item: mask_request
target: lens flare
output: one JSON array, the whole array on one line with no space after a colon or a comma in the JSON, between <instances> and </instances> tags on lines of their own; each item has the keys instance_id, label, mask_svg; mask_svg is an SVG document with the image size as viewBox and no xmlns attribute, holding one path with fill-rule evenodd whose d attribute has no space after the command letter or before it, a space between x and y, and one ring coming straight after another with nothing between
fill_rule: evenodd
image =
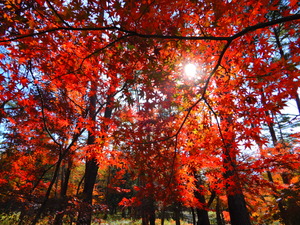
<instances>
[{"instance_id":1,"label":"lens flare","mask_svg":"<svg viewBox=\"0 0 300 225\"><path fill-rule=\"evenodd\" d=\"M185 64L184 71L186 76L190 78L192 78L196 76L197 72L197 68L195 64L190 63L186 65Z\"/></svg>"}]
</instances>

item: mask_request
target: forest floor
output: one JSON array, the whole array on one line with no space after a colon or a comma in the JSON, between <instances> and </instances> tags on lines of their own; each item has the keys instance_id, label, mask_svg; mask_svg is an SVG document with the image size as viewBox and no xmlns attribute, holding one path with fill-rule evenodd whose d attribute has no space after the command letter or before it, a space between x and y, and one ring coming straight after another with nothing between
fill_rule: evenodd
<instances>
[{"instance_id":1,"label":"forest floor","mask_svg":"<svg viewBox=\"0 0 300 225\"><path fill-rule=\"evenodd\" d=\"M94 219L92 225L141 225L142 223L141 219L139 220L125 219L123 219L110 218L106 220L102 219ZM19 218L19 214L15 213L16 214L9 214L11 215L4 214L0 214L0 224L3 225L17 225L19 221L18 218ZM41 219L38 223L38 225L48 225L50 221L45 218ZM174 220L170 219L171 220L165 220L164 225L174 225L176 224ZM181 221L180 225L193 225L190 223L188 223L184 221ZM161 225L161 220L157 218L155 224L157 225ZM70 225L70 221L69 223L63 223L67 225ZM76 223L71 223L74 224Z\"/></svg>"},{"instance_id":2,"label":"forest floor","mask_svg":"<svg viewBox=\"0 0 300 225\"><path fill-rule=\"evenodd\" d=\"M143 221L139 220L122 219L120 220L111 221L113 220L106 220L108 221L102 220L99 224L99 222L91 224L94 225L99 225L97 224L106 225L141 225ZM165 220L164 225L174 225L176 224L174 220ZM190 223L188 223L184 221L181 221L180 225L193 225ZM159 225L161 224L161 220L160 219L156 219L155 225Z\"/></svg>"}]
</instances>

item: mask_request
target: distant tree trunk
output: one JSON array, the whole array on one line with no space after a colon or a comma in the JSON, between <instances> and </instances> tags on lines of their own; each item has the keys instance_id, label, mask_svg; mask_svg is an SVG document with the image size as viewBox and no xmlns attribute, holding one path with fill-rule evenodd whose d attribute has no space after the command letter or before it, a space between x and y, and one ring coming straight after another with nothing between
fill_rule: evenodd
<instances>
[{"instance_id":1,"label":"distant tree trunk","mask_svg":"<svg viewBox=\"0 0 300 225\"><path fill-rule=\"evenodd\" d=\"M273 189L274 193L273 195L275 199L281 199L278 201L276 201L278 206L279 211L282 222L286 225L290 225L290 224L287 217L287 213L283 203L283 199L279 198L279 194L277 190ZM275 131L273 122L269 122L271 123L268 123L268 127L271 137L274 148L278 143L278 142ZM261 101L263 106L267 105L266 104L266 101L263 88L261 88ZM268 180L272 183L274 183L273 176L272 178L272 174L268 169L267 174ZM268 109L267 111L266 109L265 114L268 118L271 114Z\"/></svg>"},{"instance_id":2,"label":"distant tree trunk","mask_svg":"<svg viewBox=\"0 0 300 225\"><path fill-rule=\"evenodd\" d=\"M300 100L299 96L297 92L297 88L294 95L294 97L297 105L298 111L299 115L300 113Z\"/></svg>"},{"instance_id":3,"label":"distant tree trunk","mask_svg":"<svg viewBox=\"0 0 300 225\"><path fill-rule=\"evenodd\" d=\"M161 217L161 225L164 225L165 215L165 207L162 208Z\"/></svg>"},{"instance_id":4,"label":"distant tree trunk","mask_svg":"<svg viewBox=\"0 0 300 225\"><path fill-rule=\"evenodd\" d=\"M143 225L155 225L155 205L154 198L152 197L145 197L142 202L141 208L142 224Z\"/></svg>"},{"instance_id":5,"label":"distant tree trunk","mask_svg":"<svg viewBox=\"0 0 300 225\"><path fill-rule=\"evenodd\" d=\"M56 180L59 173L60 168L62 160L62 154L60 154L59 158L56 164L55 170L49 185L47 191L45 195L45 197L32 223L31 224L31 225L35 225L37 223L45 208L47 203L50 196L51 191L54 184ZM61 148L60 151L62 151Z\"/></svg>"},{"instance_id":6,"label":"distant tree trunk","mask_svg":"<svg viewBox=\"0 0 300 225\"><path fill-rule=\"evenodd\" d=\"M149 217L149 219L150 225L155 225L155 217L156 219L155 214L155 209L154 198L151 198L150 201Z\"/></svg>"},{"instance_id":7,"label":"distant tree trunk","mask_svg":"<svg viewBox=\"0 0 300 225\"><path fill-rule=\"evenodd\" d=\"M147 205L142 203L142 209L141 207L142 213L141 212L142 220L142 225L149 225L149 216L148 211L146 207L146 206Z\"/></svg>"},{"instance_id":8,"label":"distant tree trunk","mask_svg":"<svg viewBox=\"0 0 300 225\"><path fill-rule=\"evenodd\" d=\"M61 191L60 195L63 197L65 197L67 194L68 187L71 171L72 166L73 162L73 160L71 156L68 157L67 167L63 167L63 175L65 175L61 178L63 178L61 181Z\"/></svg>"},{"instance_id":9,"label":"distant tree trunk","mask_svg":"<svg viewBox=\"0 0 300 225\"><path fill-rule=\"evenodd\" d=\"M180 225L180 218L181 208L180 204L176 204L174 208L174 218L176 225Z\"/></svg>"},{"instance_id":10,"label":"distant tree trunk","mask_svg":"<svg viewBox=\"0 0 300 225\"><path fill-rule=\"evenodd\" d=\"M68 163L67 167L63 166L62 165L61 184L60 201L60 205L58 211L58 212L55 217L53 225L62 225L63 223L63 219L65 212L67 192L69 181L70 176L71 172L72 163L73 163L72 159L69 155L68 162Z\"/></svg>"},{"instance_id":11,"label":"distant tree trunk","mask_svg":"<svg viewBox=\"0 0 300 225\"><path fill-rule=\"evenodd\" d=\"M223 218L221 209L220 208L220 201L218 197L217 198L216 209L216 213L217 225L225 225L225 222Z\"/></svg>"},{"instance_id":12,"label":"distant tree trunk","mask_svg":"<svg viewBox=\"0 0 300 225\"><path fill-rule=\"evenodd\" d=\"M109 186L111 178L111 166L108 166L107 170L106 174L107 173L106 183L105 188L105 203L108 207L110 205L109 202ZM103 217L104 220L106 220L108 216L108 211L106 211L104 216ZM113 213L111 209L110 210L110 214L112 214Z\"/></svg>"},{"instance_id":13,"label":"distant tree trunk","mask_svg":"<svg viewBox=\"0 0 300 225\"><path fill-rule=\"evenodd\" d=\"M278 28L274 28L273 30L276 42L276 44L278 48L282 59L285 59L283 60L288 61L288 59L284 53L280 38L280 30L279 32ZM292 95L292 96L296 102L299 114L300 114L300 99L298 93L298 86L297 86L292 89L294 89Z\"/></svg>"},{"instance_id":14,"label":"distant tree trunk","mask_svg":"<svg viewBox=\"0 0 300 225\"><path fill-rule=\"evenodd\" d=\"M149 220L150 224L151 225L155 225L155 217L156 219L155 214L155 209L152 209L150 212Z\"/></svg>"},{"instance_id":15,"label":"distant tree trunk","mask_svg":"<svg viewBox=\"0 0 300 225\"><path fill-rule=\"evenodd\" d=\"M192 216L193 225L196 225L196 220L194 208L193 207L191 208Z\"/></svg>"}]
</instances>

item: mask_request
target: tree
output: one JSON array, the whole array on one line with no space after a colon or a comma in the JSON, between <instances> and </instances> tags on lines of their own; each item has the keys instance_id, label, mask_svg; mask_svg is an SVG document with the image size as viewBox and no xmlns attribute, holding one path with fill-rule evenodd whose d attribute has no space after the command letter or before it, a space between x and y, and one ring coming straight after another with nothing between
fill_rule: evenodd
<instances>
[{"instance_id":1,"label":"tree","mask_svg":"<svg viewBox=\"0 0 300 225\"><path fill-rule=\"evenodd\" d=\"M232 224L251 224L251 207L247 206L247 192L252 184L249 179L259 172L260 158L245 162L241 157L246 148L255 151L253 141L263 152L268 142L262 135L262 124L272 125L275 121L270 113L279 113L289 99L297 99L296 90L299 85L299 72L297 66L299 60L297 44L300 38L295 35L299 30L299 8L296 1L280 2L265 0L259 2L253 1L171 1L161 0L157 2L143 1L74 1L70 2L41 0L33 1L11 0L0 3L2 16L0 38L1 47L0 60L1 66L0 113L7 135L5 148L1 160L5 169L1 170L1 186L15 195L19 191L28 195L29 200L38 206L31 224L35 224L50 211L49 200L54 200L55 192L54 188L64 164L78 160L78 165L84 161L86 167L83 186L78 182L79 195L71 194L75 199L74 206L78 211L77 224L91 224L95 189L99 167L117 163L117 158L137 168L129 168L140 180L139 200L149 206L153 223L156 202L161 202L165 205L176 202L188 206L201 206L195 197L196 190L195 171L204 174L208 185L220 198L226 193ZM183 65L189 62L197 64L198 77L191 81L183 77ZM34 170L24 167L14 170L13 174L8 174L9 165L23 165L29 158L34 163ZM281 160L279 154L273 154L264 161L269 168ZM283 158L296 159L299 149L295 146L293 154L286 152ZM69 184L67 174L61 188L64 198ZM280 37L280 30L287 37L291 37L294 41L287 41ZM293 161L286 166L295 169L300 165ZM30 174L30 187L22 186ZM55 217L58 225L64 219L63 215ZM32 195L39 190L39 198L32 201ZM249 166L250 172L242 169L246 162ZM279 50L281 60L273 60ZM8 182L10 178L16 182L15 186ZM205 195L197 198L204 203ZM279 13L272 18L270 11ZM223 171L221 176L217 174L216 169ZM48 182L48 187L43 186L43 182ZM42 173L35 172L42 168Z\"/></svg>"}]
</instances>

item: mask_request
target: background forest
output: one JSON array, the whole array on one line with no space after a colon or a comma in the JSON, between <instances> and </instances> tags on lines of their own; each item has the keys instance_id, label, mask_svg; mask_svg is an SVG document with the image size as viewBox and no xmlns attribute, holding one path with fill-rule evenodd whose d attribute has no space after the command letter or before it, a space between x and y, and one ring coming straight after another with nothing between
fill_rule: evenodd
<instances>
[{"instance_id":1,"label":"background forest","mask_svg":"<svg viewBox=\"0 0 300 225\"><path fill-rule=\"evenodd\" d=\"M300 170L299 143L300 139L299 126L300 103L298 89L300 81L299 66L300 57L299 2L294 0L103 0L2 0L0 4L0 202L0 223L15 224L73 224L82 225L99 224L107 219L121 217L140 220L143 225L154 225L156 218L160 218L160 224L171 218L179 225L183 219L191 224L204 225L235 225L270 224L299 225L300 217L299 174ZM185 71L186 65L194 66L196 71Z\"/></svg>"}]
</instances>

